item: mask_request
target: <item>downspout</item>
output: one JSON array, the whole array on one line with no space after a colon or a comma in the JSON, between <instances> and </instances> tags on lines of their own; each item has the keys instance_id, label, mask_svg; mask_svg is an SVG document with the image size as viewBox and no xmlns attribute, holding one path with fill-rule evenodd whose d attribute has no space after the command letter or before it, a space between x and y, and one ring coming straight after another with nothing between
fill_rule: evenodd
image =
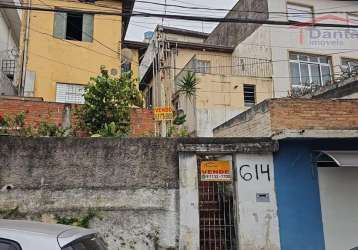
<instances>
[{"instance_id":1,"label":"downspout","mask_svg":"<svg viewBox=\"0 0 358 250\"><path fill-rule=\"evenodd\" d=\"M28 60L28 51L29 37L30 21L32 2L32 0L29 0L28 3L28 8L26 20L26 27L24 41L24 47L23 56L22 69L21 82L19 85L19 96L23 96L24 94L24 90L26 78L26 72Z\"/></svg>"}]
</instances>

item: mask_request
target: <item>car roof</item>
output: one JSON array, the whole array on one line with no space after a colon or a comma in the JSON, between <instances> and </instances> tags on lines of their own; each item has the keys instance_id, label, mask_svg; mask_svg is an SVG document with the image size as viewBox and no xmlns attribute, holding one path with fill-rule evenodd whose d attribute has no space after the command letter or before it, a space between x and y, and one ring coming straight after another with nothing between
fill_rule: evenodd
<instances>
[{"instance_id":1,"label":"car roof","mask_svg":"<svg viewBox=\"0 0 358 250\"><path fill-rule=\"evenodd\" d=\"M44 234L50 236L56 236L56 237L63 232L72 228L74 228L69 226L56 224L48 224L37 222L21 220L0 220L0 229L3 229L20 231L28 233Z\"/></svg>"},{"instance_id":2,"label":"car roof","mask_svg":"<svg viewBox=\"0 0 358 250\"><path fill-rule=\"evenodd\" d=\"M29 235L34 234L40 234L45 237L58 239L61 246L69 243L78 238L88 235L96 233L96 231L77 227L57 224L48 224L37 222L21 220L0 220L0 231L16 231L16 234L24 234Z\"/></svg>"}]
</instances>

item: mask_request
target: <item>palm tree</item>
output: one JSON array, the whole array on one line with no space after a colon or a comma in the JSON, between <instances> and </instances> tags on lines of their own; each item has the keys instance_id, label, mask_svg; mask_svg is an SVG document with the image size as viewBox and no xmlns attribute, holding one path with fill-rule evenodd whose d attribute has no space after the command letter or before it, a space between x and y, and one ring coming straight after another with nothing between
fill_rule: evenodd
<instances>
[{"instance_id":1,"label":"palm tree","mask_svg":"<svg viewBox=\"0 0 358 250\"><path fill-rule=\"evenodd\" d=\"M198 81L194 72L189 71L188 70L186 74L177 84L179 93L183 93L190 101L192 97L195 96L197 88L198 82Z\"/></svg>"}]
</instances>

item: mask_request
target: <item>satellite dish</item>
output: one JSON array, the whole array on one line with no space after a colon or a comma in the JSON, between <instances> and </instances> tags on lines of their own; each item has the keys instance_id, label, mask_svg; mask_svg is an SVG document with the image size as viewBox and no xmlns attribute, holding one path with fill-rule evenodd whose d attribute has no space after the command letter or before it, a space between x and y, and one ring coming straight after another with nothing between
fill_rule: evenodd
<instances>
[{"instance_id":1,"label":"satellite dish","mask_svg":"<svg viewBox=\"0 0 358 250\"><path fill-rule=\"evenodd\" d=\"M124 63L128 63L132 62L133 58L133 53L130 49L126 48L125 47L122 51L122 62Z\"/></svg>"}]
</instances>

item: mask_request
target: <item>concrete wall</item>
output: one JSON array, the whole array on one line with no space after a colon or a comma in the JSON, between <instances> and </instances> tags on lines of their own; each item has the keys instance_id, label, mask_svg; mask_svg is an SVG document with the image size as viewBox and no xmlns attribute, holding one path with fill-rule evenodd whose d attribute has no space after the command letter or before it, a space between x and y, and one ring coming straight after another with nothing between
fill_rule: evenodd
<instances>
[{"instance_id":1,"label":"concrete wall","mask_svg":"<svg viewBox=\"0 0 358 250\"><path fill-rule=\"evenodd\" d=\"M167 40L174 41L178 41L194 43L203 43L205 39L206 38L199 37L195 37L188 35L174 34L170 33L166 33L165 36Z\"/></svg>"},{"instance_id":2,"label":"concrete wall","mask_svg":"<svg viewBox=\"0 0 358 250\"><path fill-rule=\"evenodd\" d=\"M100 72L100 68L103 64L108 70L115 69L120 75L120 54L122 30L122 18L119 16L112 16L108 21L108 16L104 15L95 15L94 19L93 34L94 42L70 41L53 38L54 13L48 12L31 11L31 15L29 41L29 58L27 68L28 71L35 72L35 78L34 97L43 97L45 101L56 101L56 83L66 83L87 85L91 77L97 76ZM67 2L52 0L48 0L44 1L34 0L32 4L59 6L70 8L84 8L88 10L106 11L106 8L77 2ZM121 8L121 1L113 1L109 0L102 3L110 7Z\"/></svg>"},{"instance_id":3,"label":"concrete wall","mask_svg":"<svg viewBox=\"0 0 358 250\"><path fill-rule=\"evenodd\" d=\"M5 51L13 49L18 49L18 45L19 41L17 40L15 39L16 35L12 29L12 28L9 17L7 15L8 12L5 12L5 10L1 10L0 13L0 53L2 53ZM18 39L19 34L17 34L17 39ZM20 19L19 17L18 15L18 19Z\"/></svg>"},{"instance_id":4,"label":"concrete wall","mask_svg":"<svg viewBox=\"0 0 358 250\"><path fill-rule=\"evenodd\" d=\"M252 137L270 137L272 134L271 124L271 120L269 106L268 101L261 103L246 111L233 118L225 123L213 129L213 133L215 137L228 137L233 136Z\"/></svg>"},{"instance_id":5,"label":"concrete wall","mask_svg":"<svg viewBox=\"0 0 358 250\"><path fill-rule=\"evenodd\" d=\"M236 154L234 159L237 175L237 180L236 191L237 195L238 225L238 237L239 249L262 250L260 249L271 250L280 250L280 241L278 221L275 187L275 178L272 154L242 154Z\"/></svg>"},{"instance_id":6,"label":"concrete wall","mask_svg":"<svg viewBox=\"0 0 358 250\"><path fill-rule=\"evenodd\" d=\"M17 217L23 219L32 219L46 221L53 221L53 215L79 217L86 213L88 208L97 209L98 215L90 221L90 227L99 230L109 244L109 250L122 249L174 249L178 248L179 232L178 194L179 182L178 159L176 149L177 142L173 140L151 139L52 139L48 138L30 139L11 137L0 137L0 208L2 212L18 207Z\"/></svg>"},{"instance_id":7,"label":"concrete wall","mask_svg":"<svg viewBox=\"0 0 358 250\"><path fill-rule=\"evenodd\" d=\"M204 43L234 47L255 31L261 24L251 24L229 23L220 23L212 32L208 38ZM228 18L255 19L264 20L268 19L268 5L267 0L251 1L253 0L240 0L234 7L226 16Z\"/></svg>"}]
</instances>

